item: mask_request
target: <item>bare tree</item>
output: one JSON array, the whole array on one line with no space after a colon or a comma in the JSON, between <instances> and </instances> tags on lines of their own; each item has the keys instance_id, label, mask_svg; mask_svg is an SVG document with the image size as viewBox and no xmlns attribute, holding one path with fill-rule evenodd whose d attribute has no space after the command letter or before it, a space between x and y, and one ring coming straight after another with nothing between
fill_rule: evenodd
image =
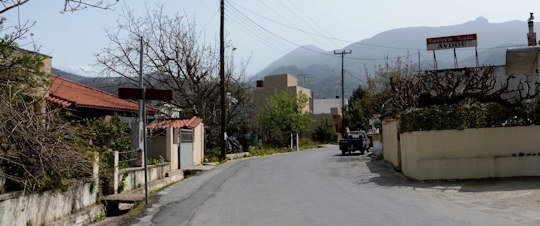
<instances>
[{"instance_id":1,"label":"bare tree","mask_svg":"<svg viewBox=\"0 0 540 226\"><path fill-rule=\"evenodd\" d=\"M63 189L68 187L72 179L89 176L92 172L92 154L95 149L90 143L92 136L87 127L75 126L66 121L59 110L45 110L45 93L49 86L49 75L40 70L43 58L38 54L17 49L12 37L1 37L0 42L0 110L0 162L0 179L9 179L5 182L8 190L42 191L52 189ZM5 184L1 183L0 192Z\"/></svg>"},{"instance_id":2,"label":"bare tree","mask_svg":"<svg viewBox=\"0 0 540 226\"><path fill-rule=\"evenodd\" d=\"M89 7L93 8L108 9L114 5L119 1L117 0L64 0L64 5L63 12L71 12L84 9ZM29 2L31 0L0 0L1 5L0 10L0 14L2 14L17 7L21 6Z\"/></svg>"},{"instance_id":3,"label":"bare tree","mask_svg":"<svg viewBox=\"0 0 540 226\"><path fill-rule=\"evenodd\" d=\"M218 55L216 50L210 45L203 43L196 29L195 23L184 16L178 14L171 16L164 15L161 8L156 10L147 10L146 14L140 17L135 17L130 11L124 12L123 19L116 27L107 30L107 35L110 41L110 45L102 50L97 56L98 64L103 67L102 74L109 76L121 76L135 86L137 81L136 77L139 72L139 44L141 37L144 43L144 62L145 82L146 86L173 90L173 97L172 104L182 109L185 114L195 114L201 116L205 121L206 125L212 127L218 123L219 107L219 96ZM227 92L239 102L229 104L229 120L233 120L238 115L235 110L239 109L245 104L246 89L243 79L244 70L236 71L233 62L229 62L226 73L228 87Z\"/></svg>"},{"instance_id":4,"label":"bare tree","mask_svg":"<svg viewBox=\"0 0 540 226\"><path fill-rule=\"evenodd\" d=\"M398 64L394 67L390 67L380 68L378 74L378 81L390 90L390 100L392 107L392 112L397 113L408 108L415 107L423 107L478 103L495 103L506 108L512 108L522 106L539 95L538 84L530 78L524 75L519 76L515 75L497 75L494 67L488 66L477 68L468 68L457 70L433 71L428 71L421 73L414 72L407 66L402 66Z\"/></svg>"}]
</instances>

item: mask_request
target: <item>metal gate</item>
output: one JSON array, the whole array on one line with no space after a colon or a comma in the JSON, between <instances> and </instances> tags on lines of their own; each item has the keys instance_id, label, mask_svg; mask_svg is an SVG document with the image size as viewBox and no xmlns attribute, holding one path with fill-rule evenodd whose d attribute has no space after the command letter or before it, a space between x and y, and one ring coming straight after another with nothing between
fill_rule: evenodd
<instances>
[{"instance_id":1,"label":"metal gate","mask_svg":"<svg viewBox=\"0 0 540 226\"><path fill-rule=\"evenodd\" d=\"M180 129L180 143L178 153L179 161L179 168L183 169L184 168L191 166L193 166L193 130L189 129Z\"/></svg>"}]
</instances>

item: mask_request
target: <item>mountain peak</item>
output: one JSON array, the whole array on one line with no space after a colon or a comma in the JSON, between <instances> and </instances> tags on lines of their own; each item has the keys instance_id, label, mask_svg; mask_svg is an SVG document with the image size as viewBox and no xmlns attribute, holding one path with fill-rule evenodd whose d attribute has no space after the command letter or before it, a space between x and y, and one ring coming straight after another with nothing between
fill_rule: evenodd
<instances>
[{"instance_id":1,"label":"mountain peak","mask_svg":"<svg viewBox=\"0 0 540 226\"><path fill-rule=\"evenodd\" d=\"M480 23L485 24L489 23L488 19L482 16L478 17L477 17L474 22L476 23Z\"/></svg>"}]
</instances>

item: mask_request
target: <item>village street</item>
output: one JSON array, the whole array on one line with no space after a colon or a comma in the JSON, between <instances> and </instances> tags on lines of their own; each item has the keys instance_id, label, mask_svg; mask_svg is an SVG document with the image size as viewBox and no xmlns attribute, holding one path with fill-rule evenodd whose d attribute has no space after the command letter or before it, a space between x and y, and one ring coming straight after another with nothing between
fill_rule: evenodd
<instances>
[{"instance_id":1,"label":"village street","mask_svg":"<svg viewBox=\"0 0 540 226\"><path fill-rule=\"evenodd\" d=\"M322 148L265 157L258 157L228 162L200 175L189 178L160 192L158 202L149 207L142 215L124 222L136 225L536 225L540 224L539 204L540 200L540 178L495 179L448 182L417 182L408 180L397 173L385 162L366 155L341 156L335 145Z\"/></svg>"}]
</instances>

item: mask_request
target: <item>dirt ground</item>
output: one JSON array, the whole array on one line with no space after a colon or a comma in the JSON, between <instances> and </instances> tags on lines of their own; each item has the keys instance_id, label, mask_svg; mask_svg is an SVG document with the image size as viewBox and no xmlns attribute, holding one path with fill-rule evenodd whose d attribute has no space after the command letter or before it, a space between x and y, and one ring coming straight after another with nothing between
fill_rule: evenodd
<instances>
[{"instance_id":1,"label":"dirt ground","mask_svg":"<svg viewBox=\"0 0 540 226\"><path fill-rule=\"evenodd\" d=\"M513 219L528 225L540 225L540 177L518 177L516 178L507 178L487 179L456 181L442 181L420 182L421 186L416 186L415 189L422 192L475 209L479 209L483 211L496 213L508 218Z\"/></svg>"}]
</instances>

